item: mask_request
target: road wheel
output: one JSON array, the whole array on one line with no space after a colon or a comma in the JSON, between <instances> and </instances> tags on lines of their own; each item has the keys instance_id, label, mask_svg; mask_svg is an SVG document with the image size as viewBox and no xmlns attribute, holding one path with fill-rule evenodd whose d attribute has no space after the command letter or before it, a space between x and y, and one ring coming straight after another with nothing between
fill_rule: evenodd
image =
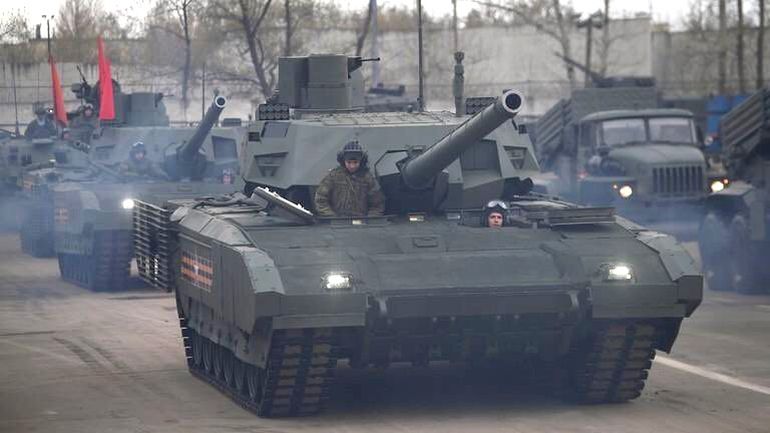
<instances>
[{"instance_id":1,"label":"road wheel","mask_svg":"<svg viewBox=\"0 0 770 433\"><path fill-rule=\"evenodd\" d=\"M203 339L197 332L193 331L191 338L193 359L193 365L197 368L201 368L203 364L203 349L202 347Z\"/></svg>"},{"instance_id":2,"label":"road wheel","mask_svg":"<svg viewBox=\"0 0 770 433\"><path fill-rule=\"evenodd\" d=\"M230 350L223 348L221 349L222 365L222 372L225 382L230 388L234 388L235 383L234 378L234 364L235 358Z\"/></svg>"},{"instance_id":3,"label":"road wheel","mask_svg":"<svg viewBox=\"0 0 770 433\"><path fill-rule=\"evenodd\" d=\"M728 262L730 251L730 246L729 229L723 217L715 212L709 212L704 218L701 223L699 231L699 246L701 257L704 276L706 277L708 288L715 291L729 291L733 289L733 277L731 267Z\"/></svg>"},{"instance_id":4,"label":"road wheel","mask_svg":"<svg viewBox=\"0 0 770 433\"><path fill-rule=\"evenodd\" d=\"M762 285L759 276L759 269L762 265L753 254L753 248L751 248L750 231L749 225L745 216L740 214L733 217L729 229L729 240L730 244L729 253L729 266L732 277L732 286L736 292L746 294L757 293L761 291Z\"/></svg>"},{"instance_id":5,"label":"road wheel","mask_svg":"<svg viewBox=\"0 0 770 433\"><path fill-rule=\"evenodd\" d=\"M225 349L219 345L215 343L211 343L213 347L212 346L213 362L213 374L216 379L221 379L223 376L223 359L225 356Z\"/></svg>"},{"instance_id":6,"label":"road wheel","mask_svg":"<svg viewBox=\"0 0 770 433\"><path fill-rule=\"evenodd\" d=\"M262 385L263 387L262 379L263 375L261 369L255 366L246 364L246 379L248 395L251 400L256 403L261 403L262 393Z\"/></svg>"},{"instance_id":7,"label":"road wheel","mask_svg":"<svg viewBox=\"0 0 770 433\"><path fill-rule=\"evenodd\" d=\"M202 337L202 354L204 370L210 374L213 372L213 354L214 344L207 339Z\"/></svg>"},{"instance_id":8,"label":"road wheel","mask_svg":"<svg viewBox=\"0 0 770 433\"><path fill-rule=\"evenodd\" d=\"M237 357L233 356L233 387L238 393L243 394L247 391L246 376L246 371L247 365Z\"/></svg>"}]
</instances>

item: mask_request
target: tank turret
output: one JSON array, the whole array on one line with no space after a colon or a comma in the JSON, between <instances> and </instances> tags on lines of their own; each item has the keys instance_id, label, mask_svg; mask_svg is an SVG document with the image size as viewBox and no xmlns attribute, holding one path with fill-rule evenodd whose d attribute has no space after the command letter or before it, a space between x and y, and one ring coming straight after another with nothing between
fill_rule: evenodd
<instances>
[{"instance_id":1,"label":"tank turret","mask_svg":"<svg viewBox=\"0 0 770 433\"><path fill-rule=\"evenodd\" d=\"M401 174L405 184L411 188L416 189L424 188L430 184L431 180L467 149L515 115L521 105L521 97L514 92L509 91L489 106L420 154L401 164Z\"/></svg>"},{"instance_id":2,"label":"tank turret","mask_svg":"<svg viewBox=\"0 0 770 433\"><path fill-rule=\"evenodd\" d=\"M165 167L170 176L175 179L188 178L198 179L203 177L206 167L207 158L205 154L200 151L211 130L216 124L227 103L225 96L219 95L215 97L201 121L190 138L178 146L167 149L165 160Z\"/></svg>"}]
</instances>

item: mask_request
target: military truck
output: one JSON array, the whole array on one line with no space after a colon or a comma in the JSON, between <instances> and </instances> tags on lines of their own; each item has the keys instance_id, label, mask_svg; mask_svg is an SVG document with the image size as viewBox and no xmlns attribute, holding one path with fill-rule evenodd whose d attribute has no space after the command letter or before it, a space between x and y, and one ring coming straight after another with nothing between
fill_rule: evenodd
<instances>
[{"instance_id":1,"label":"military truck","mask_svg":"<svg viewBox=\"0 0 770 433\"><path fill-rule=\"evenodd\" d=\"M766 256L770 250L770 236L767 231L770 226L770 138L770 89L761 89L721 118L720 133L723 154L731 181L728 187L713 193L706 200L707 212L701 223L699 243L704 272L711 290L733 290L744 293L767 291L769 276Z\"/></svg>"},{"instance_id":2,"label":"military truck","mask_svg":"<svg viewBox=\"0 0 770 433\"><path fill-rule=\"evenodd\" d=\"M133 252L133 227L132 210L138 200L150 203L161 203L171 198L193 197L234 191L237 187L230 183L238 172L238 151L246 135L242 127L215 127L215 123L226 104L226 98L217 95L198 127L140 126L105 127L91 141L88 148L90 164L99 167L97 176L87 182L71 182L58 184L53 190L54 224L54 246L63 279L93 290L122 290L127 283ZM132 146L138 140L146 146L146 158L164 169L167 178L122 173L118 168L129 159ZM131 101L124 113L125 119L163 119L166 111L158 97L146 95L140 99L151 106ZM138 262L140 272L152 264ZM134 108L138 108L140 113L133 113Z\"/></svg>"},{"instance_id":3,"label":"military truck","mask_svg":"<svg viewBox=\"0 0 770 433\"><path fill-rule=\"evenodd\" d=\"M615 206L625 215L648 220L670 216L681 218L685 210L699 211L699 204L712 189L723 187L724 174L719 172L711 173L701 150L692 114L683 110L658 108L655 87L581 88L573 91L571 97L559 102L538 120L536 127L538 159L544 170L554 172L558 178L553 192L582 203ZM666 213L667 208L675 211Z\"/></svg>"},{"instance_id":4,"label":"military truck","mask_svg":"<svg viewBox=\"0 0 770 433\"><path fill-rule=\"evenodd\" d=\"M204 380L259 416L293 416L318 412L329 397L329 387L338 359L347 359L355 369L404 362L422 366L441 359L458 362L488 359L544 359L562 363L572 397L584 402L622 402L639 396L656 350L670 351L683 318L692 314L702 298L702 279L686 252L671 237L648 231L614 215L612 208L584 208L529 192L538 166L527 135L516 130L510 121L519 108L522 97L512 91L482 103L471 99L464 107L468 115L447 112L363 113L350 92L359 76L360 58L337 55L314 55L279 59L279 93L276 102L259 107L260 120L251 126L243 173L248 193L200 200L175 201L168 225L155 235L176 244L167 257L153 257L176 269L175 288L185 353L191 374ZM338 163L337 151L354 138L366 148L369 169L378 179L386 198L386 216L326 218L315 216L312 197L324 174ZM491 200L502 200L510 211L505 228L483 227L482 208Z\"/></svg>"}]
</instances>

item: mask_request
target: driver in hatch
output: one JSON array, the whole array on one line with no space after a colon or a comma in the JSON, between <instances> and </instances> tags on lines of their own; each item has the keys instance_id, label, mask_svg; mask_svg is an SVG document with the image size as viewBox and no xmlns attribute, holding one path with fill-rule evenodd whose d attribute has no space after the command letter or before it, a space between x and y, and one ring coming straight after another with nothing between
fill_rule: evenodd
<instances>
[{"instance_id":1,"label":"driver in hatch","mask_svg":"<svg viewBox=\"0 0 770 433\"><path fill-rule=\"evenodd\" d=\"M131 147L129 160L121 164L119 170L121 174L125 174L150 177L160 179L168 180L169 177L162 169L146 158L146 148L143 142L136 142Z\"/></svg>"},{"instance_id":2,"label":"driver in hatch","mask_svg":"<svg viewBox=\"0 0 770 433\"><path fill-rule=\"evenodd\" d=\"M384 197L377 181L367 166L367 155L362 146L356 141L351 141L345 145L337 155L337 160L340 166L333 169L323 178L316 191L315 198L315 205L318 215L326 217L347 217L382 216L384 212Z\"/></svg>"},{"instance_id":3,"label":"driver in hatch","mask_svg":"<svg viewBox=\"0 0 770 433\"><path fill-rule=\"evenodd\" d=\"M506 217L508 213L508 205L504 202L500 200L494 200L487 203L482 216L482 224L487 227L494 228L500 228L506 225Z\"/></svg>"}]
</instances>

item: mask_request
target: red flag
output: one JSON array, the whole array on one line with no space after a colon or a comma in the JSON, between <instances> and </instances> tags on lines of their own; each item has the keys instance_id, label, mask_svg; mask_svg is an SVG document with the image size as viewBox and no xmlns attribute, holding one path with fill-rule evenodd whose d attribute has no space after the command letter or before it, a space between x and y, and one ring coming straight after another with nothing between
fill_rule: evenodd
<instances>
[{"instance_id":1,"label":"red flag","mask_svg":"<svg viewBox=\"0 0 770 433\"><path fill-rule=\"evenodd\" d=\"M67 119L60 80L53 57L49 54L49 62L51 69L52 88L53 92L54 110L54 118L62 124L67 126Z\"/></svg>"},{"instance_id":2,"label":"red flag","mask_svg":"<svg viewBox=\"0 0 770 433\"><path fill-rule=\"evenodd\" d=\"M97 37L98 53L98 61L100 88L100 101L99 120L110 120L115 118L114 98L109 59L105 55L103 42L101 36Z\"/></svg>"}]
</instances>

